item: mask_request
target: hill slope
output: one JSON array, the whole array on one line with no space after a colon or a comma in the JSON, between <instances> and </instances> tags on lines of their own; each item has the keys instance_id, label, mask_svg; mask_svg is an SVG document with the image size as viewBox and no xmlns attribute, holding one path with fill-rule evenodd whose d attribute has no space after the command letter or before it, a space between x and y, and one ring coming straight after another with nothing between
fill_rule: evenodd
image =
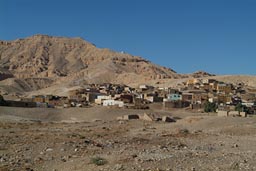
<instances>
[{"instance_id":1,"label":"hill slope","mask_svg":"<svg viewBox=\"0 0 256 171\"><path fill-rule=\"evenodd\" d=\"M103 75L105 79L108 72L117 74L128 73L135 73L142 76L154 78L158 77L171 78L177 77L177 74L173 71L169 69L155 65L140 57L134 56L127 54L115 52L108 49L99 49L92 44L80 38L74 38L54 37L43 35L36 35L31 37L8 42L4 41L0 41L0 66L9 70L15 77L20 78L43 77L50 77L50 78L74 76L87 77L91 79L99 77Z\"/></svg>"},{"instance_id":2,"label":"hill slope","mask_svg":"<svg viewBox=\"0 0 256 171\"><path fill-rule=\"evenodd\" d=\"M1 79L0 88L4 89L6 85L13 87L16 90L22 91L22 85L27 84L27 78L31 82L37 82L31 80L40 78L42 83L45 78L48 80L43 82L44 86L39 86L35 84L31 85L31 87L25 85L24 91L35 90L39 89L42 87L48 87L54 84L60 84L79 85L85 83L99 83L108 82L130 84L151 80L173 78L179 78L182 76L170 69L156 65L140 57L131 55L124 53L115 52L108 49L101 49L90 43L80 38L75 38L55 37L44 35L36 35L23 39L19 39L12 41L0 41L0 53ZM12 81L8 80L9 81L3 80L12 78ZM10 85L10 83L14 83L14 85Z\"/></svg>"},{"instance_id":3,"label":"hill slope","mask_svg":"<svg viewBox=\"0 0 256 171\"><path fill-rule=\"evenodd\" d=\"M171 69L153 64L149 61L137 56L133 56L125 53L115 52L109 49L101 49L90 43L80 38L74 38L56 37L44 35L36 35L23 39L19 39L12 41L0 41L0 91L7 92L24 92L35 91L44 88L48 88L45 90L51 92L51 87L54 87L54 91L62 88L64 89L89 83L103 83L105 82L126 84L131 86L135 86L139 84L167 84L174 83L181 78L195 77L197 78L201 77L214 76L205 72L201 71L191 74L178 74Z\"/></svg>"}]
</instances>

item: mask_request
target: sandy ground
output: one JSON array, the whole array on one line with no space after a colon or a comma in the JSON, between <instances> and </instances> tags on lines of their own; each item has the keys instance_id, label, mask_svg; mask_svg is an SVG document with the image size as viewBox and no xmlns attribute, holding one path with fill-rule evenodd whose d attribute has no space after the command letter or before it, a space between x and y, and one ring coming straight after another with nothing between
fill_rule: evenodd
<instances>
[{"instance_id":1,"label":"sandy ground","mask_svg":"<svg viewBox=\"0 0 256 171\"><path fill-rule=\"evenodd\" d=\"M160 108L155 107L154 109L146 110L112 109L97 106L90 108L56 109L32 109L0 107L0 171L17 170L52 171L110 171L114 170L141 171L157 170L170 171L199 171L203 170L207 171L246 170L256 170L256 116L244 118L238 117L218 117L214 114L194 113L184 110L177 110L165 111ZM149 113L154 113L158 115L167 115L174 116L178 120L174 123L154 122L138 120L120 121L116 120L116 116L121 116L125 114L139 114L144 112ZM96 161L100 157L105 159Z\"/></svg>"}]
</instances>

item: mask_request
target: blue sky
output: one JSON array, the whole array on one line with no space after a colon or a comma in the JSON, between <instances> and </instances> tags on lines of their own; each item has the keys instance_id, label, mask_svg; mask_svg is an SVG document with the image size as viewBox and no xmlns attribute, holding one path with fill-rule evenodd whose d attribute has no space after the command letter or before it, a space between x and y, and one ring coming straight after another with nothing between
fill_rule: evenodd
<instances>
[{"instance_id":1,"label":"blue sky","mask_svg":"<svg viewBox=\"0 0 256 171\"><path fill-rule=\"evenodd\" d=\"M245 74L256 75L256 0L141 0L0 0L0 40L13 40L19 38L23 38L37 34L46 34L54 36L81 37L101 48L109 48L118 51L124 51L133 55L141 56L157 64L171 68L180 73L190 73L198 70L202 70L216 74Z\"/></svg>"}]
</instances>

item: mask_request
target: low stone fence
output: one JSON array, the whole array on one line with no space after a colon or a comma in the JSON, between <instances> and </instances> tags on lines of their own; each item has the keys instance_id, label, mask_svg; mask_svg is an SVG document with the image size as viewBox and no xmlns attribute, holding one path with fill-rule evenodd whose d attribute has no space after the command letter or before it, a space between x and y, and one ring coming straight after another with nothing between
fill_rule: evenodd
<instances>
[{"instance_id":1,"label":"low stone fence","mask_svg":"<svg viewBox=\"0 0 256 171\"><path fill-rule=\"evenodd\" d=\"M247 116L246 112L232 111L228 111L218 110L217 116L223 116L221 117L225 116L224 117L230 116L234 116L247 117Z\"/></svg>"}]
</instances>

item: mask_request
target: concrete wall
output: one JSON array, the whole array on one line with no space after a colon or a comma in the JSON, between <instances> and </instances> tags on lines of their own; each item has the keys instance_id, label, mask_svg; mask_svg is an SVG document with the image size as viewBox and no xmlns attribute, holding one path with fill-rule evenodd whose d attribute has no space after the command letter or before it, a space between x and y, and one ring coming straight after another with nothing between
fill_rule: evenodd
<instances>
[{"instance_id":1,"label":"concrete wall","mask_svg":"<svg viewBox=\"0 0 256 171\"><path fill-rule=\"evenodd\" d=\"M223 118L223 116L227 117L228 115L228 111L221 111L219 110L217 114L217 116L222 116Z\"/></svg>"},{"instance_id":2,"label":"concrete wall","mask_svg":"<svg viewBox=\"0 0 256 171\"><path fill-rule=\"evenodd\" d=\"M239 116L240 115L239 111L229 111L228 115L231 116Z\"/></svg>"},{"instance_id":3,"label":"concrete wall","mask_svg":"<svg viewBox=\"0 0 256 171\"><path fill-rule=\"evenodd\" d=\"M236 116L247 117L247 116L246 112L232 111L227 111L219 110L217 114L217 116L227 116L225 117L230 116Z\"/></svg>"},{"instance_id":4,"label":"concrete wall","mask_svg":"<svg viewBox=\"0 0 256 171\"><path fill-rule=\"evenodd\" d=\"M189 102L177 101L165 101L164 103L163 101L163 106L166 108L182 108L187 107L191 104Z\"/></svg>"},{"instance_id":5,"label":"concrete wall","mask_svg":"<svg viewBox=\"0 0 256 171\"><path fill-rule=\"evenodd\" d=\"M33 102L29 102L15 101L5 101L7 102L7 106L14 107L37 107L37 103Z\"/></svg>"}]
</instances>

